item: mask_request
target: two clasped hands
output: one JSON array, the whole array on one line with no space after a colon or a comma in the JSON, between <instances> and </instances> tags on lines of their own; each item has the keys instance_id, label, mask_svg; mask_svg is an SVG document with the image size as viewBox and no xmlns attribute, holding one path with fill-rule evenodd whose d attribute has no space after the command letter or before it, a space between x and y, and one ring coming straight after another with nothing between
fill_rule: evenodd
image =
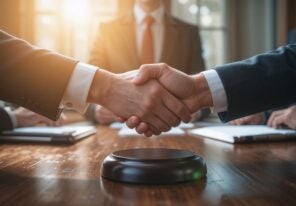
<instances>
[{"instance_id":1,"label":"two clasped hands","mask_svg":"<svg viewBox=\"0 0 296 206\"><path fill-rule=\"evenodd\" d=\"M181 121L186 122L190 122L191 114L202 108L209 107L213 105L211 94L205 77L201 74L194 75L190 76L172 68L164 63L152 64L142 65L139 70L117 75L103 70L98 70L95 76L88 95L88 102L98 104L113 112L118 121L125 122L131 128L136 128L137 132L146 136L157 135L169 130L173 127L178 126Z\"/></svg>"}]
</instances>

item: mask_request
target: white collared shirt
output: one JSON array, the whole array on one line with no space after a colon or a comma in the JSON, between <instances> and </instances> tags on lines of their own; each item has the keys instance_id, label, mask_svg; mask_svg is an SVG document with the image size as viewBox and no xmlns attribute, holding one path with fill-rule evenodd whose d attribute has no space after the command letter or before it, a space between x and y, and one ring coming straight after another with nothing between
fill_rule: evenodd
<instances>
[{"instance_id":1,"label":"white collared shirt","mask_svg":"<svg viewBox=\"0 0 296 206\"><path fill-rule=\"evenodd\" d=\"M87 99L90 88L96 72L98 68L94 66L80 62L79 62L74 69L71 76L61 102L59 107L63 108L72 109L77 111L80 113L85 113L85 112L88 107L89 103L87 103Z\"/></svg>"},{"instance_id":2,"label":"white collared shirt","mask_svg":"<svg viewBox=\"0 0 296 206\"><path fill-rule=\"evenodd\" d=\"M154 18L154 22L152 26L153 37L154 49L154 61L155 63L160 62L163 48L164 34L164 20L163 22L165 12L164 7L163 5L162 5L151 13L145 13L137 3L136 3L134 7L134 14L136 26L135 28L136 36L136 41L137 49L139 56L141 51L142 45L143 34L145 30L147 25L145 23L145 18L148 14Z\"/></svg>"},{"instance_id":3,"label":"white collared shirt","mask_svg":"<svg viewBox=\"0 0 296 206\"><path fill-rule=\"evenodd\" d=\"M218 112L216 113L228 111L227 110L228 108L228 103L226 94L225 89L220 77L215 69L211 69L203 72L202 73L205 77L209 86L213 102L213 109L212 107L213 112Z\"/></svg>"}]
</instances>

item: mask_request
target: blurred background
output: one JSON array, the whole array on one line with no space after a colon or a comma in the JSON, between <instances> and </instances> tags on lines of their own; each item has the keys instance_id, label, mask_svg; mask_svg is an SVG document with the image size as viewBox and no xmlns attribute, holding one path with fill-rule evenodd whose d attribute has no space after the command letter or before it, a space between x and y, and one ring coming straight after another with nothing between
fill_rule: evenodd
<instances>
[{"instance_id":1,"label":"blurred background","mask_svg":"<svg viewBox=\"0 0 296 206\"><path fill-rule=\"evenodd\" d=\"M288 32L296 27L296 1L292 0L165 0L165 5L168 12L177 17L185 21L199 26L202 40L203 54L207 69L221 64L246 58L252 55L264 52L286 43ZM38 46L59 52L79 59L86 62L88 61L91 48L95 35L98 30L100 23L112 19L121 14L130 11L133 5L134 0L0 0L0 29L22 38Z\"/></svg>"}]
</instances>

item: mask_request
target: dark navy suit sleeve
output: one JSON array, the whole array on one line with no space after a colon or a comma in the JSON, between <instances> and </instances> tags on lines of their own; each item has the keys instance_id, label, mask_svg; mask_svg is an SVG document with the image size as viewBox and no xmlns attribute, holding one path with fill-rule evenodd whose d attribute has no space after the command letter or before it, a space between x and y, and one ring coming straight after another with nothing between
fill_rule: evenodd
<instances>
[{"instance_id":1,"label":"dark navy suit sleeve","mask_svg":"<svg viewBox=\"0 0 296 206\"><path fill-rule=\"evenodd\" d=\"M295 44L296 42L296 29L293 30L288 33L288 39L287 43L290 44Z\"/></svg>"},{"instance_id":2,"label":"dark navy suit sleeve","mask_svg":"<svg viewBox=\"0 0 296 206\"><path fill-rule=\"evenodd\" d=\"M291 44L268 53L262 54L243 61L233 63L217 67L216 70L223 84L226 93L228 104L228 108L226 112L219 113L220 119L225 122L262 111L282 106L286 106L296 102L296 44Z\"/></svg>"}]
</instances>

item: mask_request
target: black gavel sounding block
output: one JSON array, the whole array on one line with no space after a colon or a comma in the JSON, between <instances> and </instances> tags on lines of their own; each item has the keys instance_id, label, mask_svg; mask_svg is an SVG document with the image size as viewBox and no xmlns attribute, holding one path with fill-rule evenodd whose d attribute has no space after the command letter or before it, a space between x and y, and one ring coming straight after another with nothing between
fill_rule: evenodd
<instances>
[{"instance_id":1,"label":"black gavel sounding block","mask_svg":"<svg viewBox=\"0 0 296 206\"><path fill-rule=\"evenodd\" d=\"M107 156L104 160L101 167L101 174L104 178L115 181L128 183L147 184L170 184L194 181L198 180L206 176L207 171L206 164L203 158L190 151L174 149L151 148L143 149L132 149L117 151Z\"/></svg>"}]
</instances>

